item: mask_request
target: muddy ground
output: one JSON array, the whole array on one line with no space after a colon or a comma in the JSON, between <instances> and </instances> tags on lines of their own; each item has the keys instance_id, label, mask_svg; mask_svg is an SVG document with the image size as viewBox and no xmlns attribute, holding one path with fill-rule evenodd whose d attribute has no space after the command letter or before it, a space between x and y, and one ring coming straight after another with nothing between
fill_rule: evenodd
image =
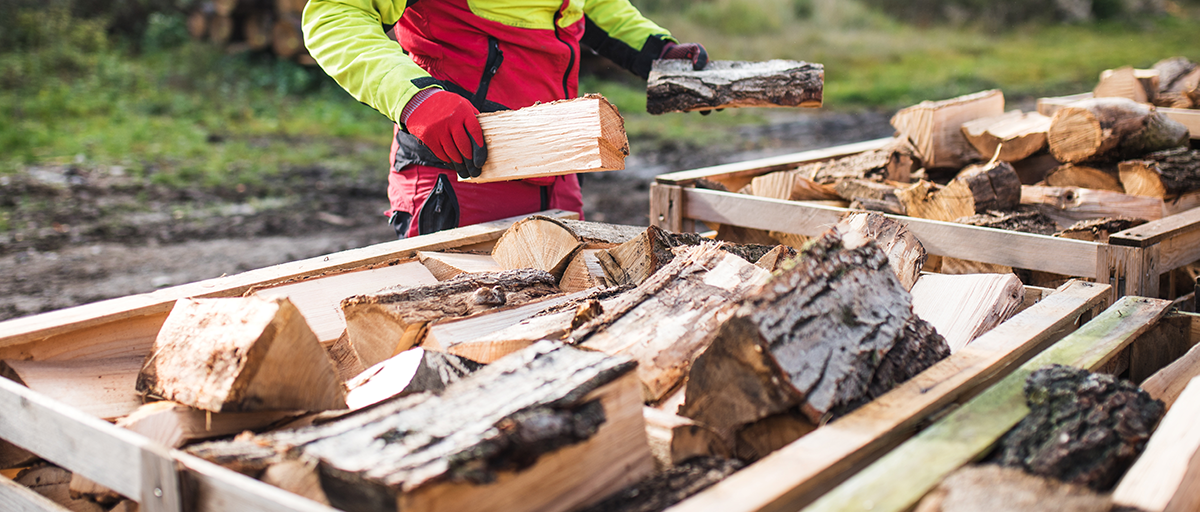
<instances>
[{"instance_id":1,"label":"muddy ground","mask_svg":"<svg viewBox=\"0 0 1200 512\"><path fill-rule=\"evenodd\" d=\"M11 207L19 202L39 204L35 219L20 219L21 229L0 231L0 312L2 320L249 270L395 239L381 212L387 207L384 181L340 183L322 168L293 170L286 184L270 191L238 190L200 193L147 185L126 175L119 167L60 166L28 169L16 176L0 178L0 205ZM584 176L585 215L589 220L638 225L647 225L648 187L657 174L889 136L888 112L770 111L770 124L737 128L720 146L698 147L675 143L635 144L634 148L654 146L630 155L625 170Z\"/></svg>"}]
</instances>

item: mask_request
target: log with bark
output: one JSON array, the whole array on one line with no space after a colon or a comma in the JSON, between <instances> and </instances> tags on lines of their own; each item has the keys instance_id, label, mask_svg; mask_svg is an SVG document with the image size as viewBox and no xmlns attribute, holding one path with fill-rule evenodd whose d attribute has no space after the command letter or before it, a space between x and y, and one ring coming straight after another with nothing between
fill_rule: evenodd
<instances>
[{"instance_id":1,"label":"log with bark","mask_svg":"<svg viewBox=\"0 0 1200 512\"><path fill-rule=\"evenodd\" d=\"M820 184L831 185L848 179L862 179L876 181L909 182L912 174L922 166L921 160L916 154L915 148L905 139L899 139L884 147L874 150L823 161L804 164L791 172Z\"/></svg>"},{"instance_id":2,"label":"log with bark","mask_svg":"<svg viewBox=\"0 0 1200 512\"><path fill-rule=\"evenodd\" d=\"M1124 217L1149 221L1163 218L1163 203L1161 199L1130 195L1107 191L1070 187L1027 186L1022 186L1021 199L1022 205L1029 205L1051 218L1063 229L1081 221L1105 218Z\"/></svg>"},{"instance_id":3,"label":"log with bark","mask_svg":"<svg viewBox=\"0 0 1200 512\"><path fill-rule=\"evenodd\" d=\"M1059 229L1054 220L1040 211L1035 207L1028 205L1019 205L1017 209L1008 211L994 211L956 219L956 222L976 226L1047 235L1055 234Z\"/></svg>"},{"instance_id":4,"label":"log with bark","mask_svg":"<svg viewBox=\"0 0 1200 512\"><path fill-rule=\"evenodd\" d=\"M927 257L926 249L902 222L876 213L850 213L834 227L847 245L856 246L864 244L866 239L871 239L887 255L889 265L906 291L910 291L918 280Z\"/></svg>"},{"instance_id":5,"label":"log with bark","mask_svg":"<svg viewBox=\"0 0 1200 512\"><path fill-rule=\"evenodd\" d=\"M1074 187L1109 191L1121 193L1127 193L1118 177L1117 170L1111 166L1101 165L1089 166L1077 164L1063 164L1046 175L1041 185L1056 187Z\"/></svg>"},{"instance_id":6,"label":"log with bark","mask_svg":"<svg viewBox=\"0 0 1200 512\"><path fill-rule=\"evenodd\" d=\"M922 181L896 193L909 216L934 220L951 221L994 210L1002 211L1015 209L1021 198L1021 183L1012 165L1006 162L991 162L986 164L977 164L966 167L947 186L938 189L933 183Z\"/></svg>"},{"instance_id":7,"label":"log with bark","mask_svg":"<svg viewBox=\"0 0 1200 512\"><path fill-rule=\"evenodd\" d=\"M615 225L591 222L557 219L538 215L534 215L513 224L497 241L492 251L492 256L498 265L507 269L531 268L544 270L559 278L580 248L602 249L617 246L639 236L644 229L640 227Z\"/></svg>"},{"instance_id":8,"label":"log with bark","mask_svg":"<svg viewBox=\"0 0 1200 512\"><path fill-rule=\"evenodd\" d=\"M1054 233L1054 236L1066 238L1104 243L1108 243L1109 235L1147 223L1143 220L1120 217L1107 217L1097 219L1081 221L1076 223L1061 231Z\"/></svg>"},{"instance_id":9,"label":"log with bark","mask_svg":"<svg viewBox=\"0 0 1200 512\"><path fill-rule=\"evenodd\" d=\"M1200 150L1190 150L1186 146L1148 154L1136 160L1121 162L1118 167L1125 194L1160 198L1170 200L1191 191L1200 189Z\"/></svg>"},{"instance_id":10,"label":"log with bark","mask_svg":"<svg viewBox=\"0 0 1200 512\"><path fill-rule=\"evenodd\" d=\"M1099 81L1093 91L1093 97L1100 98L1104 97L1119 98L1126 98L1141 103L1151 103L1158 91L1159 72L1155 70L1136 70L1131 67L1127 66L1122 68L1106 70L1101 73Z\"/></svg>"},{"instance_id":11,"label":"log with bark","mask_svg":"<svg viewBox=\"0 0 1200 512\"><path fill-rule=\"evenodd\" d=\"M1109 375L1060 365L1052 365L1032 372L1025 385L1025 394L1030 413L1001 439L992 460L1002 465L1020 468L1031 473L1085 486L1100 491L1111 489L1145 447L1152 431L1165 411L1163 404L1132 384Z\"/></svg>"},{"instance_id":12,"label":"log with bark","mask_svg":"<svg viewBox=\"0 0 1200 512\"><path fill-rule=\"evenodd\" d=\"M441 395L421 394L393 399L319 426L193 447L189 451L223 465L255 474L286 460L316 460L321 487L333 506L345 510L530 510L565 511L594 502L653 472L653 462L645 438L640 395L631 360L544 341L492 364L448 387Z\"/></svg>"},{"instance_id":13,"label":"log with bark","mask_svg":"<svg viewBox=\"0 0 1200 512\"><path fill-rule=\"evenodd\" d=\"M570 174L624 169L624 161L630 150L623 120L616 107L598 94L590 94L579 98L535 105L516 110L479 114L478 118L488 149L488 155L480 176L462 181L481 183Z\"/></svg>"},{"instance_id":14,"label":"log with bark","mask_svg":"<svg viewBox=\"0 0 1200 512\"><path fill-rule=\"evenodd\" d=\"M1200 86L1200 66L1184 57L1173 57L1157 62L1153 67L1159 74L1158 89L1154 99L1155 105L1174 108L1195 108L1200 105L1200 95L1196 94Z\"/></svg>"},{"instance_id":15,"label":"log with bark","mask_svg":"<svg viewBox=\"0 0 1200 512\"><path fill-rule=\"evenodd\" d=\"M710 241L694 233L671 233L651 225L635 237L619 246L595 253L597 258L604 271L607 282L617 285L639 285L675 258L674 248L699 245ZM720 245L722 250L738 256L749 262L755 262L774 249L774 245L729 243Z\"/></svg>"},{"instance_id":16,"label":"log with bark","mask_svg":"<svg viewBox=\"0 0 1200 512\"><path fill-rule=\"evenodd\" d=\"M1079 101L1063 107L1054 114L1048 134L1049 151L1059 162L1074 163L1095 160L1118 160L1136 158L1146 153L1182 146L1188 144L1189 134L1186 126L1163 115L1152 106L1141 104L1125 98L1093 98Z\"/></svg>"},{"instance_id":17,"label":"log with bark","mask_svg":"<svg viewBox=\"0 0 1200 512\"><path fill-rule=\"evenodd\" d=\"M138 391L212 412L274 410L295 410L318 411L345 408L344 394L332 363L298 310L286 299L251 298L183 299L177 301L158 334L137 378Z\"/></svg>"},{"instance_id":18,"label":"log with bark","mask_svg":"<svg viewBox=\"0 0 1200 512\"><path fill-rule=\"evenodd\" d=\"M718 457L700 457L661 472L645 480L629 486L601 502L578 512L660 512L700 492L745 466L742 462Z\"/></svg>"},{"instance_id":19,"label":"log with bark","mask_svg":"<svg viewBox=\"0 0 1200 512\"><path fill-rule=\"evenodd\" d=\"M906 213L905 207L896 194L898 187L890 182L878 182L860 179L849 179L837 183L835 189L838 195L851 202L851 209L866 209L901 215Z\"/></svg>"},{"instance_id":20,"label":"log with bark","mask_svg":"<svg viewBox=\"0 0 1200 512\"><path fill-rule=\"evenodd\" d=\"M1050 124L1050 118L1035 112L1026 113L1019 110L1014 110L1001 115L976 119L962 124L961 129L968 142L976 149L981 156L988 158L996 157L1000 161L1013 162L1025 159L1046 147L1047 134Z\"/></svg>"},{"instance_id":21,"label":"log with bark","mask_svg":"<svg viewBox=\"0 0 1200 512\"><path fill-rule=\"evenodd\" d=\"M952 353L962 349L969 343L1014 315L1023 303L1025 287L1015 274L979 274L957 275L930 274L922 275L911 290L913 309L916 315L933 325L939 334L944 337Z\"/></svg>"},{"instance_id":22,"label":"log with bark","mask_svg":"<svg viewBox=\"0 0 1200 512\"><path fill-rule=\"evenodd\" d=\"M370 406L396 396L405 396L422 392L439 393L448 386L481 368L481 364L443 352L429 351L416 347L394 356L369 368L359 375L346 382L346 400L348 408L355 410Z\"/></svg>"},{"instance_id":23,"label":"log with bark","mask_svg":"<svg viewBox=\"0 0 1200 512\"><path fill-rule=\"evenodd\" d=\"M421 342L429 322L439 319L465 316L503 306L516 306L544 297L560 293L554 276L542 270L532 269L518 269L491 273L466 274L432 285L390 288L373 294L352 296L341 301L350 342L362 365L370 367Z\"/></svg>"},{"instance_id":24,"label":"log with bark","mask_svg":"<svg viewBox=\"0 0 1200 512\"><path fill-rule=\"evenodd\" d=\"M945 341L929 325L913 314L908 295L887 264L887 257L871 240L858 247L848 245L832 230L810 244L792 267L745 296L734 315L721 324L709 348L694 362L686 386L686 398L680 412L730 438L739 427L798 406L809 420L815 423L843 414L902 382L949 354Z\"/></svg>"},{"instance_id":25,"label":"log with bark","mask_svg":"<svg viewBox=\"0 0 1200 512\"><path fill-rule=\"evenodd\" d=\"M977 119L1001 115L1004 111L1004 97L1000 90L990 90L941 101L927 101L901 110L892 117L891 123L898 131L901 137L910 140L926 168L951 167L961 167L973 160L981 158L990 158L992 154L982 155L968 142L961 129L963 124Z\"/></svg>"},{"instance_id":26,"label":"log with bark","mask_svg":"<svg viewBox=\"0 0 1200 512\"><path fill-rule=\"evenodd\" d=\"M656 60L652 65L647 84L647 112L655 115L670 112L700 111L736 107L820 107L823 102L824 70L823 65L787 60L773 60L762 62L710 61L703 70L694 70L690 60Z\"/></svg>"},{"instance_id":27,"label":"log with bark","mask_svg":"<svg viewBox=\"0 0 1200 512\"><path fill-rule=\"evenodd\" d=\"M564 271L559 283L560 288L565 292L570 293L597 287L606 287L611 286L603 267L598 258L598 253L604 249L585 249L578 251L571 259Z\"/></svg>"}]
</instances>

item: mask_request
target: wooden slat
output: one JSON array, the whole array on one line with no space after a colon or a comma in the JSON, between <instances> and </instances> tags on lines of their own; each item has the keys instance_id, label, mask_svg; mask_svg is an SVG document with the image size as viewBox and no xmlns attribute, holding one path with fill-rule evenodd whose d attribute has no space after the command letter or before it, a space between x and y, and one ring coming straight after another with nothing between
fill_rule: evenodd
<instances>
[{"instance_id":1,"label":"wooden slat","mask_svg":"<svg viewBox=\"0 0 1200 512\"><path fill-rule=\"evenodd\" d=\"M177 299L185 297L214 297L239 296L255 286L274 284L293 279L413 257L418 250L436 251L496 240L513 223L526 216L519 216L440 232L282 264L228 276L158 290L154 292L124 297L7 321L0 324L0 348L16 346L62 334L79 333L84 329L119 320L148 315L167 314ZM552 210L541 214L561 218L576 219L577 214L560 210Z\"/></svg>"},{"instance_id":2,"label":"wooden slat","mask_svg":"<svg viewBox=\"0 0 1200 512\"><path fill-rule=\"evenodd\" d=\"M800 152L761 159L744 161L661 175L655 177L658 183L681 185L687 185L700 178L712 179L754 176L780 170L790 169L801 163L808 163L826 160L881 148L895 141L891 137L821 149Z\"/></svg>"},{"instance_id":3,"label":"wooden slat","mask_svg":"<svg viewBox=\"0 0 1200 512\"><path fill-rule=\"evenodd\" d=\"M65 512L69 510L62 507L47 498L42 496L31 489L19 484L4 476L0 476L0 510L8 512Z\"/></svg>"},{"instance_id":4,"label":"wooden slat","mask_svg":"<svg viewBox=\"0 0 1200 512\"><path fill-rule=\"evenodd\" d=\"M1097 277L1098 243L908 217L888 215L904 224L922 243L929 254L947 256L970 260L1081 277ZM684 216L695 220L792 233L815 237L833 226L847 210L839 208L686 187L683 191Z\"/></svg>"},{"instance_id":5,"label":"wooden slat","mask_svg":"<svg viewBox=\"0 0 1200 512\"><path fill-rule=\"evenodd\" d=\"M672 509L671 512L795 510L809 503L827 489L847 478L852 469L875 459L884 451L910 435L920 422L954 401L960 401L1068 332L1081 314L1101 303L1108 294L1108 286L1075 281L977 339L970 345L893 390L853 412L805 436Z\"/></svg>"},{"instance_id":6,"label":"wooden slat","mask_svg":"<svg viewBox=\"0 0 1200 512\"><path fill-rule=\"evenodd\" d=\"M26 386L44 396L99 418L109 420L129 414L142 405L142 398L136 389L136 380L145 358L143 354L119 358L60 361L9 361L9 365L17 374Z\"/></svg>"},{"instance_id":7,"label":"wooden slat","mask_svg":"<svg viewBox=\"0 0 1200 512\"><path fill-rule=\"evenodd\" d=\"M1141 225L1110 235L1109 243L1116 245L1139 247L1146 247L1183 234L1200 230L1200 208L1195 208L1190 210Z\"/></svg>"},{"instance_id":8,"label":"wooden slat","mask_svg":"<svg viewBox=\"0 0 1200 512\"><path fill-rule=\"evenodd\" d=\"M1170 308L1170 301L1127 296L1123 298L1099 316L1032 359L984 392L895 449L803 510L816 511L872 510L885 512L909 510L947 475L982 454L1013 426L1028 414L1023 388L1026 380L1035 370L1051 364L1063 364L1091 370L1099 367L1118 354L1138 337L1152 327Z\"/></svg>"}]
</instances>

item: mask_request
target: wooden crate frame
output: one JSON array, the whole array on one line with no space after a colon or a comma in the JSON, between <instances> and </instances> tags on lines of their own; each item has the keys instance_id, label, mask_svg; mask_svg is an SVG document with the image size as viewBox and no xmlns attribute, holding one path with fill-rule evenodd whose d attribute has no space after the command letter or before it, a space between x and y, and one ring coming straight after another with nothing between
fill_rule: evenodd
<instances>
[{"instance_id":1,"label":"wooden crate frame","mask_svg":"<svg viewBox=\"0 0 1200 512\"><path fill-rule=\"evenodd\" d=\"M120 428L5 379L0 380L0 438L138 501L146 511L234 511L241 510L327 512L333 509L192 456L157 444L141 435ZM819 458L825 464L798 482L767 481L772 496L789 496L831 486L851 476L856 468L881 456L945 407L974 395L979 389L1007 374L1010 369L1068 333L1108 302L1109 286L1075 281L1056 291L1028 287L1029 302L1040 299L965 350L925 372L884 397L776 453L803 451L812 444L829 445ZM485 246L495 241L516 218L329 255L206 281L0 323L0 351L4 356L37 359L72 359L107 356L116 351L147 350L175 300L192 296L237 296L254 288L302 277L315 277L385 265L412 257L416 251ZM22 510L62 510L0 476L0 507ZM745 471L779 473L777 459L768 458ZM859 434L847 438L846 426ZM705 502L690 499L685 505ZM567 218L566 212L549 212Z\"/></svg>"},{"instance_id":2,"label":"wooden crate frame","mask_svg":"<svg viewBox=\"0 0 1200 512\"><path fill-rule=\"evenodd\" d=\"M1200 259L1200 208L1194 208L1111 235L1107 244L887 214L905 225L920 240L929 254L1085 278L1112 285L1112 300L1127 295L1160 297L1159 279L1162 274ZM697 222L728 225L809 236L819 235L837 223L851 209L698 188L694 185L701 179L719 182L731 190L739 190L756 176L880 148L892 143L891 137L829 148L660 175L650 187L650 223L670 231L695 231Z\"/></svg>"}]
</instances>

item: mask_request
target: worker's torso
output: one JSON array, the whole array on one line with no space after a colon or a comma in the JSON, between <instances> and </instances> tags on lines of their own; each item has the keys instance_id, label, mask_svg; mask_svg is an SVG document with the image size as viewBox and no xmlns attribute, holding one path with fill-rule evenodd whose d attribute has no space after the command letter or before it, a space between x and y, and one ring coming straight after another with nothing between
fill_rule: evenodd
<instances>
[{"instance_id":1,"label":"worker's torso","mask_svg":"<svg viewBox=\"0 0 1200 512\"><path fill-rule=\"evenodd\" d=\"M583 0L530 0L509 2L494 0L418 0L409 4L395 28L398 41L416 63L437 79L453 83L470 93L479 92L481 81L486 81L486 99L489 104L480 110L515 109L541 102L576 97L580 41L584 33ZM477 97L477 107L483 106Z\"/></svg>"}]
</instances>

